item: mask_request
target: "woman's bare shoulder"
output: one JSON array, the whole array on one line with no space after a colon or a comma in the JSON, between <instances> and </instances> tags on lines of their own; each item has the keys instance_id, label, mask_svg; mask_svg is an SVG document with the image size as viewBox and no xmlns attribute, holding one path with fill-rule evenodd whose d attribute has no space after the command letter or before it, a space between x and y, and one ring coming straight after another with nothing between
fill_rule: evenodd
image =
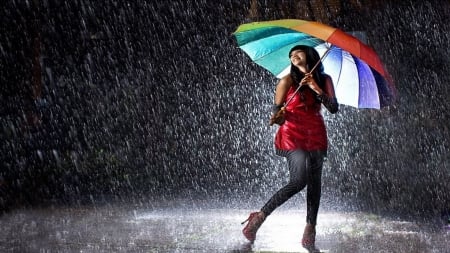
<instances>
[{"instance_id":1,"label":"woman's bare shoulder","mask_svg":"<svg viewBox=\"0 0 450 253\"><path fill-rule=\"evenodd\" d=\"M289 86L293 83L293 79L292 79L291 75L287 75L283 77L279 80L278 84L280 85L284 85Z\"/></svg>"}]
</instances>

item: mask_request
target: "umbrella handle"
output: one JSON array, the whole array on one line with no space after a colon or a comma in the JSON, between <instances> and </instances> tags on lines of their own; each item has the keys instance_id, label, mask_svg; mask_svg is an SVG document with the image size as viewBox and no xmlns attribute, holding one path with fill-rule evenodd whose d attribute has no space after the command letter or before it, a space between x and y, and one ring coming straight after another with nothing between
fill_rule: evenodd
<instances>
[{"instance_id":1,"label":"umbrella handle","mask_svg":"<svg viewBox=\"0 0 450 253\"><path fill-rule=\"evenodd\" d=\"M306 74L309 74L313 73L321 61L324 59L331 49L331 45L330 47L328 47L324 54L322 56L309 72ZM297 89L294 92L287 102L285 104L283 107L285 107L290 103L294 96L299 90L301 88L300 84Z\"/></svg>"}]
</instances>

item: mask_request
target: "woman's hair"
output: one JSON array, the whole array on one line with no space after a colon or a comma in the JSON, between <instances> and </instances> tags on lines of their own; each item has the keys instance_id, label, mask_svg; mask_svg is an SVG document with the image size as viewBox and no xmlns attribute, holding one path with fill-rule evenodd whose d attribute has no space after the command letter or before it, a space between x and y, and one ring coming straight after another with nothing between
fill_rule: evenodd
<instances>
[{"instance_id":1,"label":"woman's hair","mask_svg":"<svg viewBox=\"0 0 450 253\"><path fill-rule=\"evenodd\" d=\"M314 78L322 89L324 84L323 79L323 66L321 61L320 63L320 57L317 51L312 47L304 45L295 45L289 52L289 56L290 58L292 52L296 50L301 50L305 52L306 58L306 67L309 72L316 64L318 61L320 65L318 65L313 73ZM295 85L299 84L304 75L300 70L291 63L291 68L290 73Z\"/></svg>"}]
</instances>

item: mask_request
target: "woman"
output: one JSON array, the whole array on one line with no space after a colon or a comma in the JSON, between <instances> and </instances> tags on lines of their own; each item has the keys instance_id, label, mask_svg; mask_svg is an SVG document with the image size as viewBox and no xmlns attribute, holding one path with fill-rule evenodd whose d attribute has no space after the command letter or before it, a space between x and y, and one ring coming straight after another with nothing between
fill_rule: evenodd
<instances>
[{"instance_id":1,"label":"woman","mask_svg":"<svg viewBox=\"0 0 450 253\"><path fill-rule=\"evenodd\" d=\"M314 48L302 45L297 45L290 50L289 55L291 66L290 74L282 78L277 85L274 99L273 114L270 120L270 125L276 124L280 125L275 138L276 154L286 157L289 169L290 178L288 184L275 193L259 212L253 212L243 224L248 221L243 233L246 238L251 241L255 240L257 231L267 217L278 207L305 187L307 187L307 221L302 240L302 245L307 248L314 247L315 241L315 228L321 193L321 177L323 161L327 151L327 136L324 121L320 112L322 103L332 114L338 112L338 106L334 91L332 80L329 76L323 73L323 67L318 54ZM316 64L318 64L314 71L310 72Z\"/></svg>"}]
</instances>

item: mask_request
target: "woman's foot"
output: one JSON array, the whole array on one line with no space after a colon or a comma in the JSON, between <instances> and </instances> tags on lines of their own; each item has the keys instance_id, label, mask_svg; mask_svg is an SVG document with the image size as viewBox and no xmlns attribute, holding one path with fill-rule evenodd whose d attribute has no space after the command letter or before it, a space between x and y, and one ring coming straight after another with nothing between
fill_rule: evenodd
<instances>
[{"instance_id":1,"label":"woman's foot","mask_svg":"<svg viewBox=\"0 0 450 253\"><path fill-rule=\"evenodd\" d=\"M261 212L255 212L251 213L247 220L241 223L243 224L248 221L247 225L246 225L242 231L244 235L248 240L252 242L256 239L256 235L257 231L264 221L265 219L265 215L264 213L260 211Z\"/></svg>"},{"instance_id":2,"label":"woman's foot","mask_svg":"<svg viewBox=\"0 0 450 253\"><path fill-rule=\"evenodd\" d=\"M310 248L314 248L315 246L315 237L316 233L315 228L316 227L311 224L307 223L307 224L305 227L301 243L302 243L302 246L308 249Z\"/></svg>"}]
</instances>

